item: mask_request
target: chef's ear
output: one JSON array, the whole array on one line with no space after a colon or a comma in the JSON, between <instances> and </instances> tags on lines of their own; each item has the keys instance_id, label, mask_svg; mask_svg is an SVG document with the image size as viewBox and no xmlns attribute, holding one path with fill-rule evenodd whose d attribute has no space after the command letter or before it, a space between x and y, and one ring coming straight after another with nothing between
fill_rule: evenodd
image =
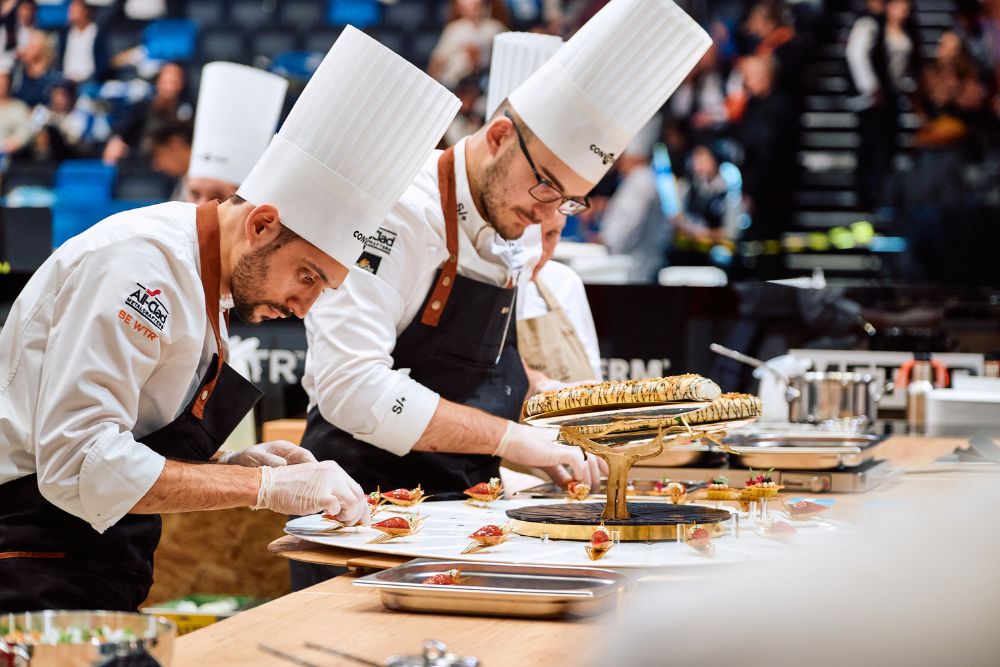
<instances>
[{"instance_id":1,"label":"chef's ear","mask_svg":"<svg viewBox=\"0 0 1000 667\"><path fill-rule=\"evenodd\" d=\"M245 221L245 232L246 238L251 247L262 247L276 239L282 228L278 209L271 204L262 204L257 206L250 212Z\"/></svg>"},{"instance_id":2,"label":"chef's ear","mask_svg":"<svg viewBox=\"0 0 1000 667\"><path fill-rule=\"evenodd\" d=\"M496 158L499 154L506 143L516 139L513 121L502 115L491 120L485 129L486 143L491 157Z\"/></svg>"}]
</instances>

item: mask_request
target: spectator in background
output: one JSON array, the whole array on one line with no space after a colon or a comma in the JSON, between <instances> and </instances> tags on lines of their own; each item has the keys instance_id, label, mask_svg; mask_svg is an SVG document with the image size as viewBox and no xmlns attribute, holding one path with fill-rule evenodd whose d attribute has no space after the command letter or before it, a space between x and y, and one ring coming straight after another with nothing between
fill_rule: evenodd
<instances>
[{"instance_id":1,"label":"spectator in background","mask_svg":"<svg viewBox=\"0 0 1000 667\"><path fill-rule=\"evenodd\" d=\"M657 189L655 172L650 165L651 143L640 136L629 145L615 164L621 180L610 198L600 223L600 239L609 249L612 254L630 256L632 260L628 278L630 283L657 283L659 270L665 266L667 252L671 237L671 226L664 213Z\"/></svg>"},{"instance_id":2,"label":"spectator in background","mask_svg":"<svg viewBox=\"0 0 1000 667\"><path fill-rule=\"evenodd\" d=\"M12 93L32 108L47 104L49 100L51 86L62 78L52 69L55 57L52 46L47 36L39 31L34 31L30 36L28 42L21 50L20 58L12 73Z\"/></svg>"},{"instance_id":3,"label":"spectator in background","mask_svg":"<svg viewBox=\"0 0 1000 667\"><path fill-rule=\"evenodd\" d=\"M727 95L725 79L719 63L719 50L714 44L707 52L685 81L671 97L668 103L671 116L684 124L688 130L701 137L721 135L728 126L729 114L726 101Z\"/></svg>"},{"instance_id":4,"label":"spectator in background","mask_svg":"<svg viewBox=\"0 0 1000 667\"><path fill-rule=\"evenodd\" d=\"M450 89L454 89L461 80L480 71L489 64L493 37L507 28L503 23L492 16L481 0L452 0L453 19L446 25L437 44L432 52L428 69L428 73Z\"/></svg>"},{"instance_id":5,"label":"spectator in background","mask_svg":"<svg viewBox=\"0 0 1000 667\"><path fill-rule=\"evenodd\" d=\"M852 81L857 93L851 102L859 114L858 187L859 203L864 210L873 210L886 203L885 188L897 150L900 114L906 96L915 92L920 69L919 36L909 0L868 0L868 14L859 18L852 27L847 43L847 59ZM884 15L878 13L884 6Z\"/></svg>"},{"instance_id":6,"label":"spectator in background","mask_svg":"<svg viewBox=\"0 0 1000 667\"><path fill-rule=\"evenodd\" d=\"M89 6L82 0L71 0L68 10L68 27L59 32L59 60L64 77L78 84L93 80L103 80L109 58L106 42L103 35L94 21Z\"/></svg>"},{"instance_id":7,"label":"spectator in background","mask_svg":"<svg viewBox=\"0 0 1000 667\"><path fill-rule=\"evenodd\" d=\"M10 96L10 75L6 73L0 73L0 152L7 157L14 155L27 146L34 134L28 106L22 101Z\"/></svg>"},{"instance_id":8,"label":"spectator in background","mask_svg":"<svg viewBox=\"0 0 1000 667\"><path fill-rule=\"evenodd\" d=\"M922 121L922 125L915 138L915 144L925 147L952 145L958 143L968 135L971 125L985 108L987 92L979 78L975 64L967 52L957 32L947 31L940 38L934 59L923 66L916 105L917 111Z\"/></svg>"},{"instance_id":9,"label":"spectator in background","mask_svg":"<svg viewBox=\"0 0 1000 667\"><path fill-rule=\"evenodd\" d=\"M791 213L791 194L795 187L797 130L797 120L793 106L786 95L774 88L776 64L773 59L757 56L744 58L740 66L748 98L747 105L736 134L743 148L743 184L744 200L753 221L748 235L755 239L778 239L789 228Z\"/></svg>"},{"instance_id":10,"label":"spectator in background","mask_svg":"<svg viewBox=\"0 0 1000 667\"><path fill-rule=\"evenodd\" d=\"M773 58L776 64L775 77L775 88L793 99L799 96L806 57L805 51L792 23L792 14L782 0L765 0L754 5L743 27L756 42L752 55Z\"/></svg>"},{"instance_id":11,"label":"spectator in background","mask_svg":"<svg viewBox=\"0 0 1000 667\"><path fill-rule=\"evenodd\" d=\"M728 185L720 172L721 159L707 144L699 144L693 149L685 180L686 189L681 196L683 210L671 220L675 231L673 244L670 253L670 264L691 266L711 264L708 253L715 245L731 243L736 237L735 223L736 217Z\"/></svg>"},{"instance_id":12,"label":"spectator in background","mask_svg":"<svg viewBox=\"0 0 1000 667\"><path fill-rule=\"evenodd\" d=\"M479 77L471 76L460 81L453 93L461 100L461 107L445 134L442 140L446 146L453 146L461 139L472 134L482 127L485 103L479 83Z\"/></svg>"},{"instance_id":13,"label":"spectator in background","mask_svg":"<svg viewBox=\"0 0 1000 667\"><path fill-rule=\"evenodd\" d=\"M105 147L103 158L106 163L113 164L127 156L140 144L148 129L168 123L185 122L193 119L193 106L186 97L186 74L184 68L176 63L166 63L157 74L152 97L133 106L114 127L114 134Z\"/></svg>"},{"instance_id":14,"label":"spectator in background","mask_svg":"<svg viewBox=\"0 0 1000 667\"><path fill-rule=\"evenodd\" d=\"M42 121L42 128L35 139L35 155L37 159L58 161L81 157L80 138L87 120L79 113L75 113L75 86L72 82L64 80L53 84L50 88L47 110Z\"/></svg>"},{"instance_id":15,"label":"spectator in background","mask_svg":"<svg viewBox=\"0 0 1000 667\"><path fill-rule=\"evenodd\" d=\"M154 170L177 180L177 185L171 199L181 201L185 189L183 179L189 168L193 135L193 124L188 121L164 120L151 126L145 138L151 166Z\"/></svg>"}]
</instances>

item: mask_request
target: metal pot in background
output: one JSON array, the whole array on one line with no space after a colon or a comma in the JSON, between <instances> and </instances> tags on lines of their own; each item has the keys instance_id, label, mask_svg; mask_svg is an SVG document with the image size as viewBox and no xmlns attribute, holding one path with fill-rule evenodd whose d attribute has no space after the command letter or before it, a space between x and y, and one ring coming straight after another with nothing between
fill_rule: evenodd
<instances>
[{"instance_id":1,"label":"metal pot in background","mask_svg":"<svg viewBox=\"0 0 1000 667\"><path fill-rule=\"evenodd\" d=\"M815 424L829 420L864 419L866 424L872 424L877 420L878 403L885 390L885 383L870 374L855 372L820 372L812 371L790 379L790 386L798 392L798 397L789 401L789 421L795 423L808 423Z\"/></svg>"},{"instance_id":2,"label":"metal pot in background","mask_svg":"<svg viewBox=\"0 0 1000 667\"><path fill-rule=\"evenodd\" d=\"M101 611L40 611L0 615L0 667L167 667L171 663L177 627L165 618L136 613ZM119 641L87 641L83 643L61 643L45 644L19 637L18 632L34 633L75 628L90 630L106 627L115 630L127 630L133 636Z\"/></svg>"}]
</instances>

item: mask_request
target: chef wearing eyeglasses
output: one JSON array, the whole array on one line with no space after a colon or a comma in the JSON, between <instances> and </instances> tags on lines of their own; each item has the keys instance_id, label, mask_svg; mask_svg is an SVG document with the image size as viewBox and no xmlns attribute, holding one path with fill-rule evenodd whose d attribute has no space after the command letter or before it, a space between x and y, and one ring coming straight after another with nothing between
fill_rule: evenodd
<instances>
[{"instance_id":1,"label":"chef wearing eyeglasses","mask_svg":"<svg viewBox=\"0 0 1000 667\"><path fill-rule=\"evenodd\" d=\"M358 264L363 269L338 291L324 293L306 319L308 351L303 382L311 402L303 445L321 460L334 459L368 491L418 486L442 499L498 475L500 458L543 469L564 481L563 463L576 479L595 485L600 475L599 461L554 441L556 430L518 424L519 411L529 391L529 378L516 346L515 290L539 260L518 241L532 225L557 226L562 217L588 208L587 194L611 166L616 155L659 108L703 54L710 41L702 29L670 0L613 0L512 93L483 128L430 159L376 234L367 239Z\"/></svg>"}]
</instances>

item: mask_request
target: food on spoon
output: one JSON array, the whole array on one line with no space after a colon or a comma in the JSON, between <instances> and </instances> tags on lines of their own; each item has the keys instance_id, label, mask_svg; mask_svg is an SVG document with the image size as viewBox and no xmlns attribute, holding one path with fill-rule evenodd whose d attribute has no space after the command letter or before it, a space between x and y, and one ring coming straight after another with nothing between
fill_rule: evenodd
<instances>
[{"instance_id":1,"label":"food on spoon","mask_svg":"<svg viewBox=\"0 0 1000 667\"><path fill-rule=\"evenodd\" d=\"M482 527L468 536L482 546L494 546L501 543L506 540L510 532L509 526L499 526L490 524Z\"/></svg>"},{"instance_id":2,"label":"food on spoon","mask_svg":"<svg viewBox=\"0 0 1000 667\"><path fill-rule=\"evenodd\" d=\"M593 532L589 542L585 547L587 553L591 560L598 560L604 556L614 545L611 533L603 523Z\"/></svg>"},{"instance_id":3,"label":"food on spoon","mask_svg":"<svg viewBox=\"0 0 1000 667\"><path fill-rule=\"evenodd\" d=\"M370 527L389 535L398 536L407 535L413 532L415 526L413 521L406 517L392 517L373 524Z\"/></svg>"},{"instance_id":4,"label":"food on spoon","mask_svg":"<svg viewBox=\"0 0 1000 667\"><path fill-rule=\"evenodd\" d=\"M496 500L503 495L503 488L500 478L490 478L489 482L481 482L465 490L464 493L472 499L482 502L491 502Z\"/></svg>"},{"instance_id":5,"label":"food on spoon","mask_svg":"<svg viewBox=\"0 0 1000 667\"><path fill-rule=\"evenodd\" d=\"M380 497L386 501L395 505L402 506L411 506L420 503L429 496L425 495L419 484L415 489L408 489L402 488L380 493Z\"/></svg>"}]
</instances>

